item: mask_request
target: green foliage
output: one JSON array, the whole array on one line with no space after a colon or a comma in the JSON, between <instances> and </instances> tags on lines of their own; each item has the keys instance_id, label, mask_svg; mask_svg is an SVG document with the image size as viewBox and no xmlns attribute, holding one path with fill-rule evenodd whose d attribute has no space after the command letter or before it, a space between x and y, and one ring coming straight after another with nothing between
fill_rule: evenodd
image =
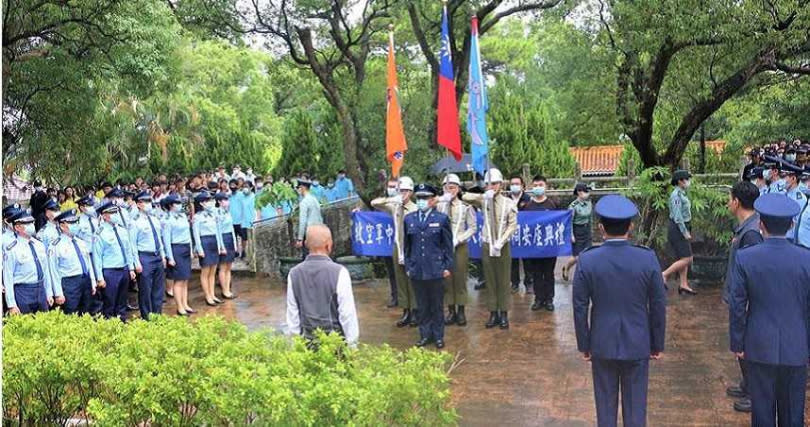
<instances>
[{"instance_id":1,"label":"green foliage","mask_svg":"<svg viewBox=\"0 0 810 427\"><path fill-rule=\"evenodd\" d=\"M68 316L57 311L44 314L6 318L3 330L3 414L6 421L20 420L27 425L63 425L67 418L86 416L92 424L103 426L166 425L363 425L454 425L458 418L449 404L448 354L412 349L401 353L387 346L347 348L338 335L319 335L319 349L310 351L302 339L290 340L263 332L248 332L242 324L208 316L191 323L183 318L158 316L151 322L135 321L125 325L117 321Z\"/></svg>"},{"instance_id":2,"label":"green foliage","mask_svg":"<svg viewBox=\"0 0 810 427\"><path fill-rule=\"evenodd\" d=\"M295 205L298 199L298 193L287 183L279 181L280 182L274 182L272 186L266 185L256 197L255 202L256 209L260 209L269 205L276 207L281 207L283 204L288 203Z\"/></svg>"}]
</instances>

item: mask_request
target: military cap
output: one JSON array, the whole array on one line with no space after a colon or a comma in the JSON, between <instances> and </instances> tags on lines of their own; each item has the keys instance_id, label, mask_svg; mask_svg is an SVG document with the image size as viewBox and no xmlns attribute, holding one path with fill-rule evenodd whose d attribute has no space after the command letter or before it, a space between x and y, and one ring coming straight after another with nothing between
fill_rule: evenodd
<instances>
[{"instance_id":1,"label":"military cap","mask_svg":"<svg viewBox=\"0 0 810 427\"><path fill-rule=\"evenodd\" d=\"M757 198L754 204L754 208L763 218L786 219L790 219L794 217L801 211L801 207L794 201L783 194L772 193L768 193Z\"/></svg>"},{"instance_id":2,"label":"military cap","mask_svg":"<svg viewBox=\"0 0 810 427\"><path fill-rule=\"evenodd\" d=\"M28 210L22 209L17 209L7 220L12 223L29 223L34 222L34 218L33 218Z\"/></svg>"},{"instance_id":3,"label":"military cap","mask_svg":"<svg viewBox=\"0 0 810 427\"><path fill-rule=\"evenodd\" d=\"M764 178L763 173L765 169L765 168L757 166L749 170L748 174L745 178L750 180L751 179L761 178L760 179Z\"/></svg>"},{"instance_id":4,"label":"military cap","mask_svg":"<svg viewBox=\"0 0 810 427\"><path fill-rule=\"evenodd\" d=\"M167 206L173 204L180 204L183 202L182 201L178 195L174 194L169 194L160 201L161 204Z\"/></svg>"},{"instance_id":5,"label":"military cap","mask_svg":"<svg viewBox=\"0 0 810 427\"><path fill-rule=\"evenodd\" d=\"M94 200L92 196L86 195L77 200L77 205L82 206L93 206L94 204Z\"/></svg>"},{"instance_id":6,"label":"military cap","mask_svg":"<svg viewBox=\"0 0 810 427\"><path fill-rule=\"evenodd\" d=\"M630 200L624 196L614 194L602 197L595 205L595 212L602 218L619 221L622 220L628 220L634 218L639 212L635 204Z\"/></svg>"},{"instance_id":7,"label":"military cap","mask_svg":"<svg viewBox=\"0 0 810 427\"><path fill-rule=\"evenodd\" d=\"M78 221L78 216L77 218L75 209L70 209L63 212L55 218L55 221L60 223L63 222L74 222Z\"/></svg>"},{"instance_id":8,"label":"military cap","mask_svg":"<svg viewBox=\"0 0 810 427\"><path fill-rule=\"evenodd\" d=\"M415 187L415 197L432 197L436 196L438 192L437 192L436 188L429 184L421 183Z\"/></svg>"},{"instance_id":9,"label":"military cap","mask_svg":"<svg viewBox=\"0 0 810 427\"><path fill-rule=\"evenodd\" d=\"M119 188L113 188L107 195L108 198L122 198L125 196L124 191Z\"/></svg>"},{"instance_id":10,"label":"military cap","mask_svg":"<svg viewBox=\"0 0 810 427\"><path fill-rule=\"evenodd\" d=\"M214 195L214 199L217 201L227 200L229 199L229 195L227 193L223 192L219 192Z\"/></svg>"},{"instance_id":11,"label":"military cap","mask_svg":"<svg viewBox=\"0 0 810 427\"><path fill-rule=\"evenodd\" d=\"M120 210L119 209L115 204L110 201L106 201L108 202L103 203L98 207L97 212L102 213L100 214L109 213L116 213Z\"/></svg>"},{"instance_id":12,"label":"military cap","mask_svg":"<svg viewBox=\"0 0 810 427\"><path fill-rule=\"evenodd\" d=\"M212 199L212 198L211 194L207 191L201 191L200 193L195 196L195 202L200 203L207 201Z\"/></svg>"},{"instance_id":13,"label":"military cap","mask_svg":"<svg viewBox=\"0 0 810 427\"><path fill-rule=\"evenodd\" d=\"M3 219L7 219L13 216L18 210L22 210L21 206L17 203L14 203L3 208L2 215Z\"/></svg>"},{"instance_id":14,"label":"military cap","mask_svg":"<svg viewBox=\"0 0 810 427\"><path fill-rule=\"evenodd\" d=\"M152 196L151 192L147 191L142 191L135 195L134 199L137 201L150 201L152 200Z\"/></svg>"},{"instance_id":15,"label":"military cap","mask_svg":"<svg viewBox=\"0 0 810 427\"><path fill-rule=\"evenodd\" d=\"M307 178L298 178L296 183L296 187L300 187L302 186L308 188L310 188L312 184L312 181Z\"/></svg>"},{"instance_id":16,"label":"military cap","mask_svg":"<svg viewBox=\"0 0 810 427\"><path fill-rule=\"evenodd\" d=\"M447 175L444 179L442 183L443 185L450 184L454 184L460 186L461 184L460 177L459 179L458 175L452 173Z\"/></svg>"},{"instance_id":17,"label":"military cap","mask_svg":"<svg viewBox=\"0 0 810 427\"><path fill-rule=\"evenodd\" d=\"M44 210L60 211L60 207L58 203L52 199L49 199L45 204L43 207L43 211Z\"/></svg>"},{"instance_id":18,"label":"military cap","mask_svg":"<svg viewBox=\"0 0 810 427\"><path fill-rule=\"evenodd\" d=\"M413 191L414 189L414 185L413 181L410 177L404 176L400 178L399 179L399 190L408 190Z\"/></svg>"},{"instance_id":19,"label":"military cap","mask_svg":"<svg viewBox=\"0 0 810 427\"><path fill-rule=\"evenodd\" d=\"M672 186L673 185L677 185L680 180L684 179L688 179L692 176L688 171L684 170L677 170L673 173L671 181Z\"/></svg>"}]
</instances>

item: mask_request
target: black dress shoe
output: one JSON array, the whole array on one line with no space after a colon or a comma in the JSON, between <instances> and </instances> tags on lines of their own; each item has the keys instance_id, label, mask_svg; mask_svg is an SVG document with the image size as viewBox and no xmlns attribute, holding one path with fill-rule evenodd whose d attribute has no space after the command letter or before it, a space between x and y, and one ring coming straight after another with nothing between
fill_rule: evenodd
<instances>
[{"instance_id":1,"label":"black dress shoe","mask_svg":"<svg viewBox=\"0 0 810 427\"><path fill-rule=\"evenodd\" d=\"M407 326L414 327L418 326L418 310L416 309L412 309L411 311L411 315L410 320Z\"/></svg>"},{"instance_id":2,"label":"black dress shoe","mask_svg":"<svg viewBox=\"0 0 810 427\"><path fill-rule=\"evenodd\" d=\"M197 312L196 310L192 309L188 309L185 311L189 314L193 314Z\"/></svg>"},{"instance_id":3,"label":"black dress shoe","mask_svg":"<svg viewBox=\"0 0 810 427\"><path fill-rule=\"evenodd\" d=\"M188 317L190 313L184 312L177 311L177 315L183 317Z\"/></svg>"},{"instance_id":4,"label":"black dress shoe","mask_svg":"<svg viewBox=\"0 0 810 427\"><path fill-rule=\"evenodd\" d=\"M231 300L236 299L236 295L234 294L229 295L231 296L225 295L223 293L223 298L228 299L226 300Z\"/></svg>"},{"instance_id":5,"label":"black dress shoe","mask_svg":"<svg viewBox=\"0 0 810 427\"><path fill-rule=\"evenodd\" d=\"M398 301L393 299L387 303L387 307L390 308L392 308L398 306Z\"/></svg>"},{"instance_id":6,"label":"black dress shoe","mask_svg":"<svg viewBox=\"0 0 810 427\"><path fill-rule=\"evenodd\" d=\"M213 299L216 304L222 304L225 302L215 297L213 298L215 299Z\"/></svg>"},{"instance_id":7,"label":"black dress shoe","mask_svg":"<svg viewBox=\"0 0 810 427\"><path fill-rule=\"evenodd\" d=\"M537 301L535 301L531 306L531 311L537 311L543 308L543 304L541 302Z\"/></svg>"},{"instance_id":8,"label":"black dress shoe","mask_svg":"<svg viewBox=\"0 0 810 427\"><path fill-rule=\"evenodd\" d=\"M686 294L686 295L690 295L692 296L697 295L697 292L693 290L684 288L683 287L679 287L678 292L679 295Z\"/></svg>"},{"instance_id":9,"label":"black dress shoe","mask_svg":"<svg viewBox=\"0 0 810 427\"><path fill-rule=\"evenodd\" d=\"M475 285L474 286L474 290L480 290L485 288L486 287L486 283L485 281L481 281Z\"/></svg>"},{"instance_id":10,"label":"black dress shoe","mask_svg":"<svg viewBox=\"0 0 810 427\"><path fill-rule=\"evenodd\" d=\"M462 304L458 306L457 315L457 322L456 322L458 326L464 326L468 323L467 322L465 314L465 308Z\"/></svg>"},{"instance_id":11,"label":"black dress shoe","mask_svg":"<svg viewBox=\"0 0 810 427\"><path fill-rule=\"evenodd\" d=\"M411 314L409 309L405 309L404 308L402 317L396 322L396 326L399 327L403 327L408 325L410 321Z\"/></svg>"},{"instance_id":12,"label":"black dress shoe","mask_svg":"<svg viewBox=\"0 0 810 427\"><path fill-rule=\"evenodd\" d=\"M742 398L742 399L735 401L733 405L735 411L749 413L752 411L752 404L750 398Z\"/></svg>"},{"instance_id":13,"label":"black dress shoe","mask_svg":"<svg viewBox=\"0 0 810 427\"><path fill-rule=\"evenodd\" d=\"M519 286L513 284L511 287L511 291L513 294L518 292L519 290Z\"/></svg>"},{"instance_id":14,"label":"black dress shoe","mask_svg":"<svg viewBox=\"0 0 810 427\"><path fill-rule=\"evenodd\" d=\"M206 305L210 306L215 307L218 305L216 302L210 302L206 300Z\"/></svg>"},{"instance_id":15,"label":"black dress shoe","mask_svg":"<svg viewBox=\"0 0 810 427\"><path fill-rule=\"evenodd\" d=\"M445 344L443 340L436 340L435 344L437 349L441 349L445 347Z\"/></svg>"},{"instance_id":16,"label":"black dress shoe","mask_svg":"<svg viewBox=\"0 0 810 427\"><path fill-rule=\"evenodd\" d=\"M433 340L428 338L421 338L416 344L417 347L424 347L433 342Z\"/></svg>"},{"instance_id":17,"label":"black dress shoe","mask_svg":"<svg viewBox=\"0 0 810 427\"><path fill-rule=\"evenodd\" d=\"M503 311L500 315L500 320L499 325L500 329L508 329L509 325L507 311Z\"/></svg>"},{"instance_id":18,"label":"black dress shoe","mask_svg":"<svg viewBox=\"0 0 810 427\"><path fill-rule=\"evenodd\" d=\"M747 397L747 393L740 387L736 385L735 386L731 386L727 387L726 392L727 396L735 398L743 398Z\"/></svg>"},{"instance_id":19,"label":"black dress shoe","mask_svg":"<svg viewBox=\"0 0 810 427\"><path fill-rule=\"evenodd\" d=\"M126 310L127 309L129 311L135 311L140 309L136 306L130 305L132 304L127 304Z\"/></svg>"},{"instance_id":20,"label":"black dress shoe","mask_svg":"<svg viewBox=\"0 0 810 427\"><path fill-rule=\"evenodd\" d=\"M491 311L489 320L485 323L485 328L491 328L497 326L500 322L500 317L497 311Z\"/></svg>"},{"instance_id":21,"label":"black dress shoe","mask_svg":"<svg viewBox=\"0 0 810 427\"><path fill-rule=\"evenodd\" d=\"M554 306L553 302L547 302L545 305L545 309L550 312L552 312L555 310L555 306Z\"/></svg>"},{"instance_id":22,"label":"black dress shoe","mask_svg":"<svg viewBox=\"0 0 810 427\"><path fill-rule=\"evenodd\" d=\"M448 307L448 315L444 321L445 325L451 325L457 322L457 315L455 307L456 306L450 305Z\"/></svg>"}]
</instances>

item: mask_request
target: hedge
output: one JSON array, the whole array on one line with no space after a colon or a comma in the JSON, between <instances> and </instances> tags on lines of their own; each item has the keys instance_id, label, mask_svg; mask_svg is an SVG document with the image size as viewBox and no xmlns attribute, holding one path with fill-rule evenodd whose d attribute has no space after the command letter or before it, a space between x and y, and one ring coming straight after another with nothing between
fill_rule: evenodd
<instances>
[{"instance_id":1,"label":"hedge","mask_svg":"<svg viewBox=\"0 0 810 427\"><path fill-rule=\"evenodd\" d=\"M311 351L299 337L293 340L267 331L250 332L241 324L212 316L189 321L185 318L156 316L150 323L138 320L125 324L117 320L101 320L53 312L31 316L12 316L3 321L3 421L13 425L64 425L69 418L85 419L98 426L275 425L455 425L458 417L450 404L449 380L446 371L451 360L448 354L413 349L403 352L384 346L361 345L356 349L347 348L340 337L320 335L320 348Z\"/></svg>"}]
</instances>

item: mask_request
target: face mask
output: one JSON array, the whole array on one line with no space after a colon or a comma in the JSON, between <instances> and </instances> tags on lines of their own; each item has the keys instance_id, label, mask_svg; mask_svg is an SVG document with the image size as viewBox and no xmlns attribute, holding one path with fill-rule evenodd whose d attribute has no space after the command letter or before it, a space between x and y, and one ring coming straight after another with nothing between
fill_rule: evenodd
<instances>
[{"instance_id":1,"label":"face mask","mask_svg":"<svg viewBox=\"0 0 810 427\"><path fill-rule=\"evenodd\" d=\"M30 237L34 236L35 232L35 225L33 224L25 224L24 226L24 230L26 234Z\"/></svg>"},{"instance_id":2,"label":"face mask","mask_svg":"<svg viewBox=\"0 0 810 427\"><path fill-rule=\"evenodd\" d=\"M257 183L256 186L256 190L259 191L265 186L261 183Z\"/></svg>"},{"instance_id":3,"label":"face mask","mask_svg":"<svg viewBox=\"0 0 810 427\"><path fill-rule=\"evenodd\" d=\"M387 187L387 193L388 197L393 197L397 195L398 193L397 189L389 187L388 189Z\"/></svg>"},{"instance_id":4,"label":"face mask","mask_svg":"<svg viewBox=\"0 0 810 427\"><path fill-rule=\"evenodd\" d=\"M684 184L684 188L686 189L690 188L691 184L690 180L685 180Z\"/></svg>"},{"instance_id":5,"label":"face mask","mask_svg":"<svg viewBox=\"0 0 810 427\"><path fill-rule=\"evenodd\" d=\"M69 234L75 235L80 231L80 227L78 223L71 223L73 224L68 224L68 231L71 233Z\"/></svg>"},{"instance_id":6,"label":"face mask","mask_svg":"<svg viewBox=\"0 0 810 427\"><path fill-rule=\"evenodd\" d=\"M220 207L224 209L228 209L229 205L229 201L227 200L224 200L220 201Z\"/></svg>"},{"instance_id":7,"label":"face mask","mask_svg":"<svg viewBox=\"0 0 810 427\"><path fill-rule=\"evenodd\" d=\"M238 190L236 186L232 186L230 187L229 187L231 192L235 192L238 191Z\"/></svg>"},{"instance_id":8,"label":"face mask","mask_svg":"<svg viewBox=\"0 0 810 427\"><path fill-rule=\"evenodd\" d=\"M511 193L515 194L519 194L521 191L521 186L519 185L510 185L510 189Z\"/></svg>"},{"instance_id":9,"label":"face mask","mask_svg":"<svg viewBox=\"0 0 810 427\"><path fill-rule=\"evenodd\" d=\"M338 179L344 179L345 177L345 175L341 174L339 174L338 177Z\"/></svg>"},{"instance_id":10,"label":"face mask","mask_svg":"<svg viewBox=\"0 0 810 427\"><path fill-rule=\"evenodd\" d=\"M179 204L173 204L171 207L171 211L177 213L182 212L183 208L183 206Z\"/></svg>"},{"instance_id":11,"label":"face mask","mask_svg":"<svg viewBox=\"0 0 810 427\"><path fill-rule=\"evenodd\" d=\"M96 214L95 208L91 206L89 206L85 208L84 213L87 215L91 216L95 216Z\"/></svg>"},{"instance_id":12,"label":"face mask","mask_svg":"<svg viewBox=\"0 0 810 427\"><path fill-rule=\"evenodd\" d=\"M771 172L771 170L769 169L763 171L763 179L768 180L770 180Z\"/></svg>"},{"instance_id":13,"label":"face mask","mask_svg":"<svg viewBox=\"0 0 810 427\"><path fill-rule=\"evenodd\" d=\"M117 214L112 214L110 218L110 222L115 225L122 226L122 219L119 214L115 213Z\"/></svg>"},{"instance_id":14,"label":"face mask","mask_svg":"<svg viewBox=\"0 0 810 427\"><path fill-rule=\"evenodd\" d=\"M417 207L420 211L424 212L428 210L429 208L429 204L427 199L417 199L416 202Z\"/></svg>"},{"instance_id":15,"label":"face mask","mask_svg":"<svg viewBox=\"0 0 810 427\"><path fill-rule=\"evenodd\" d=\"M209 201L202 204L203 208L208 211L213 210L214 206L215 206L214 202L211 202Z\"/></svg>"},{"instance_id":16,"label":"face mask","mask_svg":"<svg viewBox=\"0 0 810 427\"><path fill-rule=\"evenodd\" d=\"M533 187L531 191L532 196L537 197L541 197L545 195L545 187Z\"/></svg>"},{"instance_id":17,"label":"face mask","mask_svg":"<svg viewBox=\"0 0 810 427\"><path fill-rule=\"evenodd\" d=\"M250 189L249 188L245 188L241 191L243 191L243 194L248 195L250 193Z\"/></svg>"},{"instance_id":18,"label":"face mask","mask_svg":"<svg viewBox=\"0 0 810 427\"><path fill-rule=\"evenodd\" d=\"M315 180L317 181L313 181L312 184L313 186L317 186L319 185L319 181Z\"/></svg>"},{"instance_id":19,"label":"face mask","mask_svg":"<svg viewBox=\"0 0 810 427\"><path fill-rule=\"evenodd\" d=\"M580 196L583 200L587 200L590 196L589 192L582 192L581 191Z\"/></svg>"},{"instance_id":20,"label":"face mask","mask_svg":"<svg viewBox=\"0 0 810 427\"><path fill-rule=\"evenodd\" d=\"M786 155L785 156L785 160L789 161L790 162L795 162L796 158L796 155L794 154L788 154Z\"/></svg>"},{"instance_id":21,"label":"face mask","mask_svg":"<svg viewBox=\"0 0 810 427\"><path fill-rule=\"evenodd\" d=\"M144 211L147 213L153 213L154 211L154 207L151 203L149 204L145 204L144 207Z\"/></svg>"}]
</instances>

